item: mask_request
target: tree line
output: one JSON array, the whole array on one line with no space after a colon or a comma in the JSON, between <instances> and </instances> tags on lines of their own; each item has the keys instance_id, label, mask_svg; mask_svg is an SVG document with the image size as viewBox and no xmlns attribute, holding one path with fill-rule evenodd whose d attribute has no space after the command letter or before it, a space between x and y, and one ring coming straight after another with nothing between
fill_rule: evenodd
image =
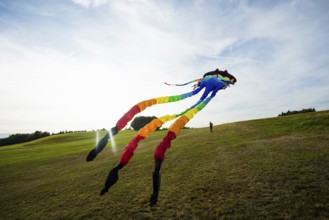
<instances>
[{"instance_id":1,"label":"tree line","mask_svg":"<svg viewBox=\"0 0 329 220\"><path fill-rule=\"evenodd\" d=\"M51 134L48 132L36 131L33 133L28 134L22 133L13 134L6 138L0 138L0 146L3 146L17 144L31 141L45 137L52 135L64 134L68 133L87 132L87 130L77 130L73 131L69 130L64 130L66 131L61 131L57 133L51 133ZM100 130L105 130L105 128L104 128Z\"/></svg>"},{"instance_id":2,"label":"tree line","mask_svg":"<svg viewBox=\"0 0 329 220\"><path fill-rule=\"evenodd\" d=\"M3 146L17 144L32 141L41 138L45 137L50 136L50 134L49 132L35 131L34 133L28 134L13 134L6 138L4 138L0 139L0 146Z\"/></svg>"},{"instance_id":3,"label":"tree line","mask_svg":"<svg viewBox=\"0 0 329 220\"><path fill-rule=\"evenodd\" d=\"M133 129L133 130L137 131L139 130L154 119L157 117L154 116L139 116L135 118L134 119L131 123L130 125ZM159 129L158 127L157 131Z\"/></svg>"},{"instance_id":4,"label":"tree line","mask_svg":"<svg viewBox=\"0 0 329 220\"><path fill-rule=\"evenodd\" d=\"M307 109L303 109L298 111L296 110L292 111L288 110L287 112L283 112L277 116L284 116L288 115L297 114L311 112L316 112L315 108L309 108Z\"/></svg>"},{"instance_id":5,"label":"tree line","mask_svg":"<svg viewBox=\"0 0 329 220\"><path fill-rule=\"evenodd\" d=\"M139 130L154 119L156 119L156 117L154 116L139 116L135 118L134 119L131 123L130 125L133 130L137 131ZM160 130L167 130L167 128L162 128L160 127L156 129L157 131ZM190 129L189 127L185 127L184 125L183 129Z\"/></svg>"}]
</instances>

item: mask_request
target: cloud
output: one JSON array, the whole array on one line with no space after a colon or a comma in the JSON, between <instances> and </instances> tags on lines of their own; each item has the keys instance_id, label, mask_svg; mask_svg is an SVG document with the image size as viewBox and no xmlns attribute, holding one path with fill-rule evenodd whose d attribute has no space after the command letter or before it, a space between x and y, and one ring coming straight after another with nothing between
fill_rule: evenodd
<instances>
[{"instance_id":1,"label":"cloud","mask_svg":"<svg viewBox=\"0 0 329 220\"><path fill-rule=\"evenodd\" d=\"M166 81L175 83L185 82L200 77L204 73L217 68L227 69L238 78L238 83L232 88L219 92L215 99L189 123L189 126L207 126L210 119L215 124L239 120L275 116L282 111L311 107L322 109L328 108L328 86L327 70L329 29L326 24L329 19L327 13L328 5L327 1L277 1L273 2L251 1L131 1L127 0L119 1L74 0L49 3L17 1L0 4L2 15L0 19L0 52L1 78L4 85L0 90L0 116L1 131L7 132L9 127L24 130L48 129L51 123L52 130L96 129L113 125L120 116L134 104L142 100L165 95L181 94L191 89L188 87L178 88L166 87L161 82ZM154 107L143 113L158 116L181 111L194 103L196 99Z\"/></svg>"},{"instance_id":2,"label":"cloud","mask_svg":"<svg viewBox=\"0 0 329 220\"><path fill-rule=\"evenodd\" d=\"M107 3L111 3L110 2L109 0L72 0L73 2L86 8L95 8Z\"/></svg>"}]
</instances>

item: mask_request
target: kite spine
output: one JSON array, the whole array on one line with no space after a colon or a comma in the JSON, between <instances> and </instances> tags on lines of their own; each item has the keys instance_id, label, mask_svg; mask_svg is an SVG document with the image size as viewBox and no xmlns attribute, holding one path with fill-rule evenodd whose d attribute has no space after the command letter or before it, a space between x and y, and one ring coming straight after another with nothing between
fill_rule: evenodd
<instances>
[{"instance_id":1,"label":"kite spine","mask_svg":"<svg viewBox=\"0 0 329 220\"><path fill-rule=\"evenodd\" d=\"M165 82L163 83L169 86L184 86L192 83L199 82L204 78L197 78L199 79L195 79L189 82L184 83L180 84L173 84Z\"/></svg>"}]
</instances>

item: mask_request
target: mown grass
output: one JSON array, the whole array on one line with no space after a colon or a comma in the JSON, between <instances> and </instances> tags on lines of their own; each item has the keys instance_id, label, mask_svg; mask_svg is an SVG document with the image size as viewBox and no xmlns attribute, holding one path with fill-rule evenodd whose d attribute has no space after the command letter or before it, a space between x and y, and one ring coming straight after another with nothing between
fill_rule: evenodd
<instances>
[{"instance_id":1,"label":"mown grass","mask_svg":"<svg viewBox=\"0 0 329 220\"><path fill-rule=\"evenodd\" d=\"M162 179L158 204L151 209L148 203L152 190L153 153L156 146L165 135L165 131L156 132L140 144L131 162L121 171L118 183L102 198L99 194L109 170L117 163L125 145L136 133L132 131L124 131L116 136L117 154L107 147L93 162L85 163L86 155L95 143L95 133L78 133L52 136L28 143L0 148L0 189L1 219L329 219L329 111L319 112L248 121L215 126L212 134L207 128L183 130L168 151L161 171Z\"/></svg>"}]
</instances>

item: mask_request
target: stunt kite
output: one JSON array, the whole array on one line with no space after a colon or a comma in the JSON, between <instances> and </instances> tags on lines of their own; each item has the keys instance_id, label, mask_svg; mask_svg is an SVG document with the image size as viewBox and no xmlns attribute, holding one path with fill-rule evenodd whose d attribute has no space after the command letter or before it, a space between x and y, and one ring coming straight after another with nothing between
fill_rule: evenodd
<instances>
[{"instance_id":1,"label":"stunt kite","mask_svg":"<svg viewBox=\"0 0 329 220\"><path fill-rule=\"evenodd\" d=\"M148 107L158 104L180 101L195 95L199 93L201 90L205 89L200 99L193 105L180 113L171 115L166 115L154 119L139 130L136 136L128 144L121 156L119 163L109 172L103 188L100 193L101 196L108 192L109 188L113 186L117 182L119 177L118 174L121 169L126 166L132 157L140 141L147 138L151 132L152 132L168 121L178 118L169 128L167 134L156 148L154 154L155 166L153 174L153 192L150 199L150 205L153 206L157 203L158 196L160 188L160 173L161 165L164 160L165 152L171 145L171 141L177 137L184 126L193 118L195 114L202 110L215 96L218 91L226 88L230 85L234 85L237 81L234 76L227 72L227 70L224 71L216 70L204 74L203 78L201 78L182 84L164 84L171 86L183 86L188 84L195 83L193 91L180 95L159 97L143 101L135 105L119 119L115 126L110 129L106 134L89 153L86 159L88 161L92 161L104 148L108 142L109 138L114 136L126 126L128 122L132 120L135 115L143 111Z\"/></svg>"}]
</instances>

